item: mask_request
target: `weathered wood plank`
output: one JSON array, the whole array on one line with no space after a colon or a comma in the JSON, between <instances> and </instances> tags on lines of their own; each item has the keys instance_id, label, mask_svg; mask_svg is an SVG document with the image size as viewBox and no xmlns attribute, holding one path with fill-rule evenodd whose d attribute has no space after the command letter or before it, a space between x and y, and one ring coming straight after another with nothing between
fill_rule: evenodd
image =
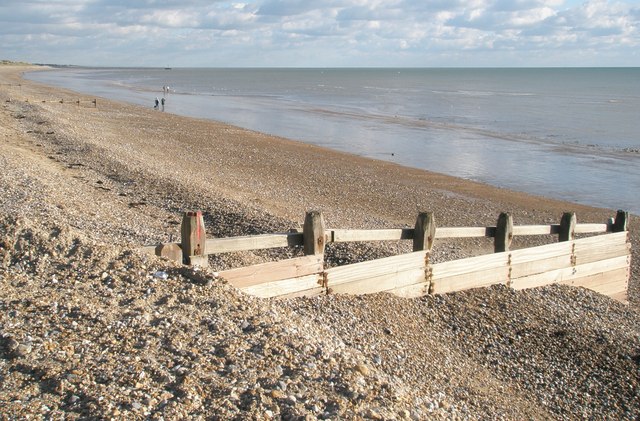
<instances>
[{"instance_id":1,"label":"weathered wood plank","mask_svg":"<svg viewBox=\"0 0 640 421\"><path fill-rule=\"evenodd\" d=\"M322 255L311 255L302 257L275 262L271 262L245 267L223 271L220 272L220 276L236 287L241 288L268 282L320 273L323 271L324 262Z\"/></svg>"},{"instance_id":2,"label":"weathered wood plank","mask_svg":"<svg viewBox=\"0 0 640 421\"><path fill-rule=\"evenodd\" d=\"M629 241L629 234L626 230L621 232L616 232L609 234L595 235L591 237L583 238L576 240L576 249L593 247L598 248L606 248L618 244L623 244Z\"/></svg>"},{"instance_id":3,"label":"weathered wood plank","mask_svg":"<svg viewBox=\"0 0 640 421\"><path fill-rule=\"evenodd\" d=\"M356 277L350 277L348 282L339 279L335 276L328 276L328 292L334 294L368 294L387 291L414 284L425 282L425 272L423 268L418 268L414 269L397 271L392 269L384 273L379 273L375 276L363 276L366 274L359 274L362 276Z\"/></svg>"},{"instance_id":4,"label":"weathered wood plank","mask_svg":"<svg viewBox=\"0 0 640 421\"><path fill-rule=\"evenodd\" d=\"M206 250L208 254L224 253L283 247L303 246L303 233L282 233L222 238L212 238L206 240Z\"/></svg>"},{"instance_id":5,"label":"weathered wood plank","mask_svg":"<svg viewBox=\"0 0 640 421\"><path fill-rule=\"evenodd\" d=\"M626 241L626 236L617 234L608 234L567 242L562 242L530 248L511 251L512 278L516 278L575 265L579 265L629 254L630 245ZM571 261L573 255L575 260Z\"/></svg>"},{"instance_id":6,"label":"weathered wood plank","mask_svg":"<svg viewBox=\"0 0 640 421\"><path fill-rule=\"evenodd\" d=\"M283 294L276 297L279 299L287 299L301 297L313 297L321 295L326 295L326 287L316 287L316 288L305 290L300 291L287 294Z\"/></svg>"},{"instance_id":7,"label":"weathered wood plank","mask_svg":"<svg viewBox=\"0 0 640 421\"><path fill-rule=\"evenodd\" d=\"M435 264L431 266L432 270L432 275L434 279L438 279L471 273L484 270L489 270L499 268L506 267L509 260L509 252L503 252L473 257Z\"/></svg>"},{"instance_id":8,"label":"weathered wood plank","mask_svg":"<svg viewBox=\"0 0 640 421\"><path fill-rule=\"evenodd\" d=\"M511 251L511 277L516 278L568 267L572 266L572 256L573 244L569 242L559 242L530 248Z\"/></svg>"},{"instance_id":9,"label":"weathered wood plank","mask_svg":"<svg viewBox=\"0 0 640 421\"><path fill-rule=\"evenodd\" d=\"M585 248L584 247L580 248L576 247L575 254L575 260L576 264L584 264L600 260L604 260L615 257L630 255L631 251L631 243L623 243L621 244L615 244L609 245L604 248L595 247Z\"/></svg>"},{"instance_id":10,"label":"weathered wood plank","mask_svg":"<svg viewBox=\"0 0 640 421\"><path fill-rule=\"evenodd\" d=\"M465 290L474 288L485 287L497 284L508 284L509 280L509 269L506 260L496 263L494 267L487 268L480 270L448 276L440 276L434 275L431 281L430 292L434 294L439 294Z\"/></svg>"},{"instance_id":11,"label":"weathered wood plank","mask_svg":"<svg viewBox=\"0 0 640 421\"><path fill-rule=\"evenodd\" d=\"M629 232L617 232L615 233L611 233L599 235L591 236L577 240L575 241L579 245L588 245L605 246L611 244L620 244L628 241Z\"/></svg>"},{"instance_id":12,"label":"weathered wood plank","mask_svg":"<svg viewBox=\"0 0 640 421\"><path fill-rule=\"evenodd\" d=\"M265 298L304 293L305 291L309 291L309 294L317 294L319 289L320 293L325 290L321 285L321 275L316 274L306 276L280 280L246 286L239 288L245 293L259 297Z\"/></svg>"},{"instance_id":13,"label":"weathered wood plank","mask_svg":"<svg viewBox=\"0 0 640 421\"><path fill-rule=\"evenodd\" d=\"M605 224L589 223L580 223L575 226L575 234L592 233L604 233L608 232L609 228L608 224L604 223Z\"/></svg>"},{"instance_id":14,"label":"weathered wood plank","mask_svg":"<svg viewBox=\"0 0 640 421\"><path fill-rule=\"evenodd\" d=\"M418 251L397 256L393 256L375 260L358 263L350 265L331 268L325 271L328 283L328 287L332 288L340 284L354 282L401 272L410 271L416 269L424 271L427 251Z\"/></svg>"},{"instance_id":15,"label":"weathered wood plank","mask_svg":"<svg viewBox=\"0 0 640 421\"><path fill-rule=\"evenodd\" d=\"M572 280L593 275L602 272L612 271L618 269L629 267L630 260L628 256L623 256L610 259L575 266L562 269L554 270L543 273L511 279L511 287L515 289L523 289L537 287L562 282L568 282Z\"/></svg>"},{"instance_id":16,"label":"weathered wood plank","mask_svg":"<svg viewBox=\"0 0 640 421\"><path fill-rule=\"evenodd\" d=\"M621 244L629 241L629 232L617 232L615 233L610 233L598 235L591 236L583 238L577 240L579 245L600 246L604 245L604 247L613 244Z\"/></svg>"},{"instance_id":17,"label":"weathered wood plank","mask_svg":"<svg viewBox=\"0 0 640 421\"><path fill-rule=\"evenodd\" d=\"M537 260L524 262L516 264L512 264L511 269L511 275L512 279L515 279L547 272L572 267L572 254L561 254L556 256L543 258Z\"/></svg>"},{"instance_id":18,"label":"weathered wood plank","mask_svg":"<svg viewBox=\"0 0 640 421\"><path fill-rule=\"evenodd\" d=\"M388 292L400 297L407 298L415 298L423 296L429 294L429 282L421 282L389 290Z\"/></svg>"},{"instance_id":19,"label":"weathered wood plank","mask_svg":"<svg viewBox=\"0 0 640 421\"><path fill-rule=\"evenodd\" d=\"M330 241L338 243L343 242L372 241L389 241L413 239L414 235L414 229L410 229L387 229L365 230L352 230L334 229L330 230Z\"/></svg>"},{"instance_id":20,"label":"weathered wood plank","mask_svg":"<svg viewBox=\"0 0 640 421\"><path fill-rule=\"evenodd\" d=\"M560 229L560 225L556 224L551 225L518 225L513 226L513 236L538 235L553 235L558 234Z\"/></svg>"},{"instance_id":21,"label":"weathered wood plank","mask_svg":"<svg viewBox=\"0 0 640 421\"><path fill-rule=\"evenodd\" d=\"M623 292L611 294L612 295L607 294L609 297L615 300L625 304L628 304L628 297L626 288L624 292Z\"/></svg>"},{"instance_id":22,"label":"weathered wood plank","mask_svg":"<svg viewBox=\"0 0 640 421\"><path fill-rule=\"evenodd\" d=\"M586 276L574 278L559 282L562 284L574 286L580 286L594 290L599 290L610 289L607 285L624 283L626 288L629 276L629 267L624 267L601 272L600 272Z\"/></svg>"},{"instance_id":23,"label":"weathered wood plank","mask_svg":"<svg viewBox=\"0 0 640 421\"><path fill-rule=\"evenodd\" d=\"M451 238L463 238L486 237L495 237L495 227L437 227L435 237L436 239Z\"/></svg>"},{"instance_id":24,"label":"weathered wood plank","mask_svg":"<svg viewBox=\"0 0 640 421\"><path fill-rule=\"evenodd\" d=\"M573 248L573 242L558 242L539 246L522 249L513 250L509 252L511 256L511 260L512 264L519 264L527 262L534 262L538 260L555 257L563 255L571 255Z\"/></svg>"}]
</instances>

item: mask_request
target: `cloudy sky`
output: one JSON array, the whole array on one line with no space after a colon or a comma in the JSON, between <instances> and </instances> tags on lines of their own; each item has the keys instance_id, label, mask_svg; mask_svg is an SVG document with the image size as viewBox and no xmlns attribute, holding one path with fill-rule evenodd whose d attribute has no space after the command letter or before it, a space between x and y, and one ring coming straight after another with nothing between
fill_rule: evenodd
<instances>
[{"instance_id":1,"label":"cloudy sky","mask_svg":"<svg viewBox=\"0 0 640 421\"><path fill-rule=\"evenodd\" d=\"M640 66L640 0L275 0L227 1L223 0L0 0L0 59L46 63L108 66L210 67L277 66L312 67L372 66L381 67L484 66Z\"/></svg>"}]
</instances>

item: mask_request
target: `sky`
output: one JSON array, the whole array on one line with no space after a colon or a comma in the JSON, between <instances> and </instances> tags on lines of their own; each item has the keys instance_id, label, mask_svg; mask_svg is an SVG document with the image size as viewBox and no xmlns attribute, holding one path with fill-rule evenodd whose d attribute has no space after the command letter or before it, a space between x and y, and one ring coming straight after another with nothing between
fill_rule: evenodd
<instances>
[{"instance_id":1,"label":"sky","mask_svg":"<svg viewBox=\"0 0 640 421\"><path fill-rule=\"evenodd\" d=\"M280 0L228 1L224 0L0 0L0 59L38 63L102 66L186 67L527 67L640 66L640 0Z\"/></svg>"}]
</instances>

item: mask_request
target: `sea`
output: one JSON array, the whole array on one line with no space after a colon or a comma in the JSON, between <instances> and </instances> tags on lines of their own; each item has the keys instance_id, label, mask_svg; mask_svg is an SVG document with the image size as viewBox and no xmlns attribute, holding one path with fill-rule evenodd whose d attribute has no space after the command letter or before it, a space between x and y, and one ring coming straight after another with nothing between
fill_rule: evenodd
<instances>
[{"instance_id":1,"label":"sea","mask_svg":"<svg viewBox=\"0 0 640 421\"><path fill-rule=\"evenodd\" d=\"M153 108L155 99L165 97L165 112L225 122L241 127L321 146L361 156L481 182L508 189L614 210L621 209L640 215L640 68L94 68L67 67L29 73L28 79L93 95Z\"/></svg>"}]
</instances>

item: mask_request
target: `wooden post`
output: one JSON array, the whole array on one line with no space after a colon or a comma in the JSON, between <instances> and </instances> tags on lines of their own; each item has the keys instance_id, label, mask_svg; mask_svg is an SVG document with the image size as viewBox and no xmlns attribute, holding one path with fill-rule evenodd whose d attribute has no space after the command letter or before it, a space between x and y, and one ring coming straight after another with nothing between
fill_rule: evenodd
<instances>
[{"instance_id":1,"label":"wooden post","mask_svg":"<svg viewBox=\"0 0 640 421\"><path fill-rule=\"evenodd\" d=\"M321 211L308 211L306 214L303 229L303 246L305 255L317 255L324 254L325 242L326 242L325 235L325 230L323 217Z\"/></svg>"},{"instance_id":2,"label":"wooden post","mask_svg":"<svg viewBox=\"0 0 640 421\"><path fill-rule=\"evenodd\" d=\"M628 231L628 212L626 212L622 210L618 210L613 224L612 229L613 232L617 232Z\"/></svg>"},{"instance_id":3,"label":"wooden post","mask_svg":"<svg viewBox=\"0 0 640 421\"><path fill-rule=\"evenodd\" d=\"M413 251L431 250L434 242L436 230L436 224L433 212L421 212L418 216L415 225L413 241Z\"/></svg>"},{"instance_id":4,"label":"wooden post","mask_svg":"<svg viewBox=\"0 0 640 421\"><path fill-rule=\"evenodd\" d=\"M513 237L513 219L511 215L503 212L499 216L497 223L495 237L494 249L495 253L508 251Z\"/></svg>"},{"instance_id":5,"label":"wooden post","mask_svg":"<svg viewBox=\"0 0 640 421\"><path fill-rule=\"evenodd\" d=\"M558 242L570 241L575 239L575 228L577 221L575 212L565 212L562 216L560 223L559 231L559 235Z\"/></svg>"},{"instance_id":6,"label":"wooden post","mask_svg":"<svg viewBox=\"0 0 640 421\"><path fill-rule=\"evenodd\" d=\"M200 210L193 212L184 212L181 229L181 243L183 263L192 265L196 264L202 266L206 266L208 260L205 252L206 236L202 213Z\"/></svg>"}]
</instances>

